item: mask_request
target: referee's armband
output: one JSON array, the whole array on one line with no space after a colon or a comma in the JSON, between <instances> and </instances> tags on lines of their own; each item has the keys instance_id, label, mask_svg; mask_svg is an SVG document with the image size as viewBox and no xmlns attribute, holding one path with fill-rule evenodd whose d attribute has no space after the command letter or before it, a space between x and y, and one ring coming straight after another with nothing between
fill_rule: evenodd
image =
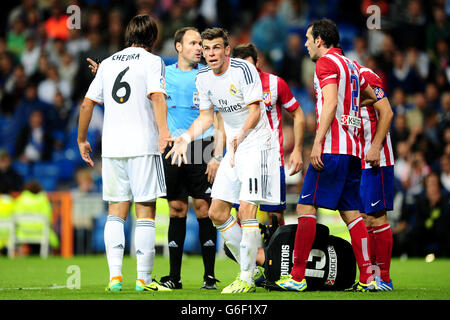
<instances>
[{"instance_id":1,"label":"referee's armband","mask_svg":"<svg viewBox=\"0 0 450 320\"><path fill-rule=\"evenodd\" d=\"M376 96L377 100L378 101L386 97L386 95L383 89L379 87L374 87L373 89Z\"/></svg>"}]
</instances>

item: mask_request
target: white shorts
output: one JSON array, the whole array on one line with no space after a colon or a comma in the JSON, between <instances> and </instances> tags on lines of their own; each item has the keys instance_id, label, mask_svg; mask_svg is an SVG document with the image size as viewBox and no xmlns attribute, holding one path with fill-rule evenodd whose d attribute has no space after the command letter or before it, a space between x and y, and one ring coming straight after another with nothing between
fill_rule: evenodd
<instances>
[{"instance_id":1,"label":"white shorts","mask_svg":"<svg viewBox=\"0 0 450 320\"><path fill-rule=\"evenodd\" d=\"M114 158L102 157L102 164L103 194L103 200L115 202L129 201L138 202L149 202L156 201L156 198L161 197L166 195L166 188L162 160L160 155L146 155L142 156L123 158Z\"/></svg>"},{"instance_id":2,"label":"white shorts","mask_svg":"<svg viewBox=\"0 0 450 320\"><path fill-rule=\"evenodd\" d=\"M244 201L256 204L278 204L280 201L280 157L279 152L275 149L270 149L266 150L261 150L235 153L235 166L232 168L230 163L231 153L227 153L221 162L214 181L211 195L212 199L217 199L232 203L239 203L239 201Z\"/></svg>"}]
</instances>

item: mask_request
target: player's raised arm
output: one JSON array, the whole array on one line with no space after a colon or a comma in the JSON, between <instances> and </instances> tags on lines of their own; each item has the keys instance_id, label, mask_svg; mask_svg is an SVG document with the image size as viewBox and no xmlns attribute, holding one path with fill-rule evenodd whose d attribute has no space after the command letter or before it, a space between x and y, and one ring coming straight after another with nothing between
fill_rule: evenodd
<instances>
[{"instance_id":1,"label":"player's raised arm","mask_svg":"<svg viewBox=\"0 0 450 320\"><path fill-rule=\"evenodd\" d=\"M77 140L81 157L90 167L94 167L94 163L89 154L92 150L90 144L87 140L87 134L89 126L92 116L94 107L96 103L92 100L85 98L80 108L79 122L78 127L78 135Z\"/></svg>"},{"instance_id":2,"label":"player's raised arm","mask_svg":"<svg viewBox=\"0 0 450 320\"><path fill-rule=\"evenodd\" d=\"M387 97L383 97L375 103L373 105L375 109L379 115L379 119L377 125L376 132L371 145L365 157L365 161L369 162L373 166L378 166L380 163L380 151L382 147L383 141L385 140L386 136L389 131L393 117L393 112Z\"/></svg>"},{"instance_id":3,"label":"player's raised arm","mask_svg":"<svg viewBox=\"0 0 450 320\"><path fill-rule=\"evenodd\" d=\"M323 105L319 124L313 146L310 159L312 165L318 170L323 169L323 163L321 159L322 149L322 145L326 134L331 125L336 113L338 100L337 87L336 83L329 83L322 88L323 98Z\"/></svg>"}]
</instances>

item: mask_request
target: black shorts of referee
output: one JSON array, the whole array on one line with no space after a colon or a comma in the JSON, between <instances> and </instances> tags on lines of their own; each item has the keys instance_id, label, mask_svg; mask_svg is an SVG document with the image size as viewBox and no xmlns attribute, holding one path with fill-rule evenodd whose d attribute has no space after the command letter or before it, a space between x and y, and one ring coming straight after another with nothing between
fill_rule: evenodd
<instances>
[{"instance_id":1,"label":"black shorts of referee","mask_svg":"<svg viewBox=\"0 0 450 320\"><path fill-rule=\"evenodd\" d=\"M171 165L172 157L165 159L166 154L170 151L171 147L167 146L163 155L163 159L167 196L165 197L168 201L186 198L190 196L195 199L210 199L212 184L208 182L208 175L206 174L207 166L213 155L214 147L214 136L203 139L198 139L193 141L188 145L187 158L187 164L183 163L180 168L177 164Z\"/></svg>"}]
</instances>

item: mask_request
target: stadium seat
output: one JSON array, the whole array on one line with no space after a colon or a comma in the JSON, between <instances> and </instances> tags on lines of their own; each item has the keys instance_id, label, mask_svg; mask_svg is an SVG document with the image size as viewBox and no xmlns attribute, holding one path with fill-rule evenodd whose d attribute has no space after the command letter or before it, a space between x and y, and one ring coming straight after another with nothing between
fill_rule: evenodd
<instances>
[{"instance_id":1,"label":"stadium seat","mask_svg":"<svg viewBox=\"0 0 450 320\"><path fill-rule=\"evenodd\" d=\"M14 161L13 160L12 167L17 173L23 177L24 181L28 181L30 179L31 175L31 169L29 164L18 161Z\"/></svg>"},{"instance_id":2,"label":"stadium seat","mask_svg":"<svg viewBox=\"0 0 450 320\"><path fill-rule=\"evenodd\" d=\"M32 167L31 178L37 180L42 186L45 191L55 191L59 181L60 169L56 163L52 162L36 162Z\"/></svg>"}]
</instances>

